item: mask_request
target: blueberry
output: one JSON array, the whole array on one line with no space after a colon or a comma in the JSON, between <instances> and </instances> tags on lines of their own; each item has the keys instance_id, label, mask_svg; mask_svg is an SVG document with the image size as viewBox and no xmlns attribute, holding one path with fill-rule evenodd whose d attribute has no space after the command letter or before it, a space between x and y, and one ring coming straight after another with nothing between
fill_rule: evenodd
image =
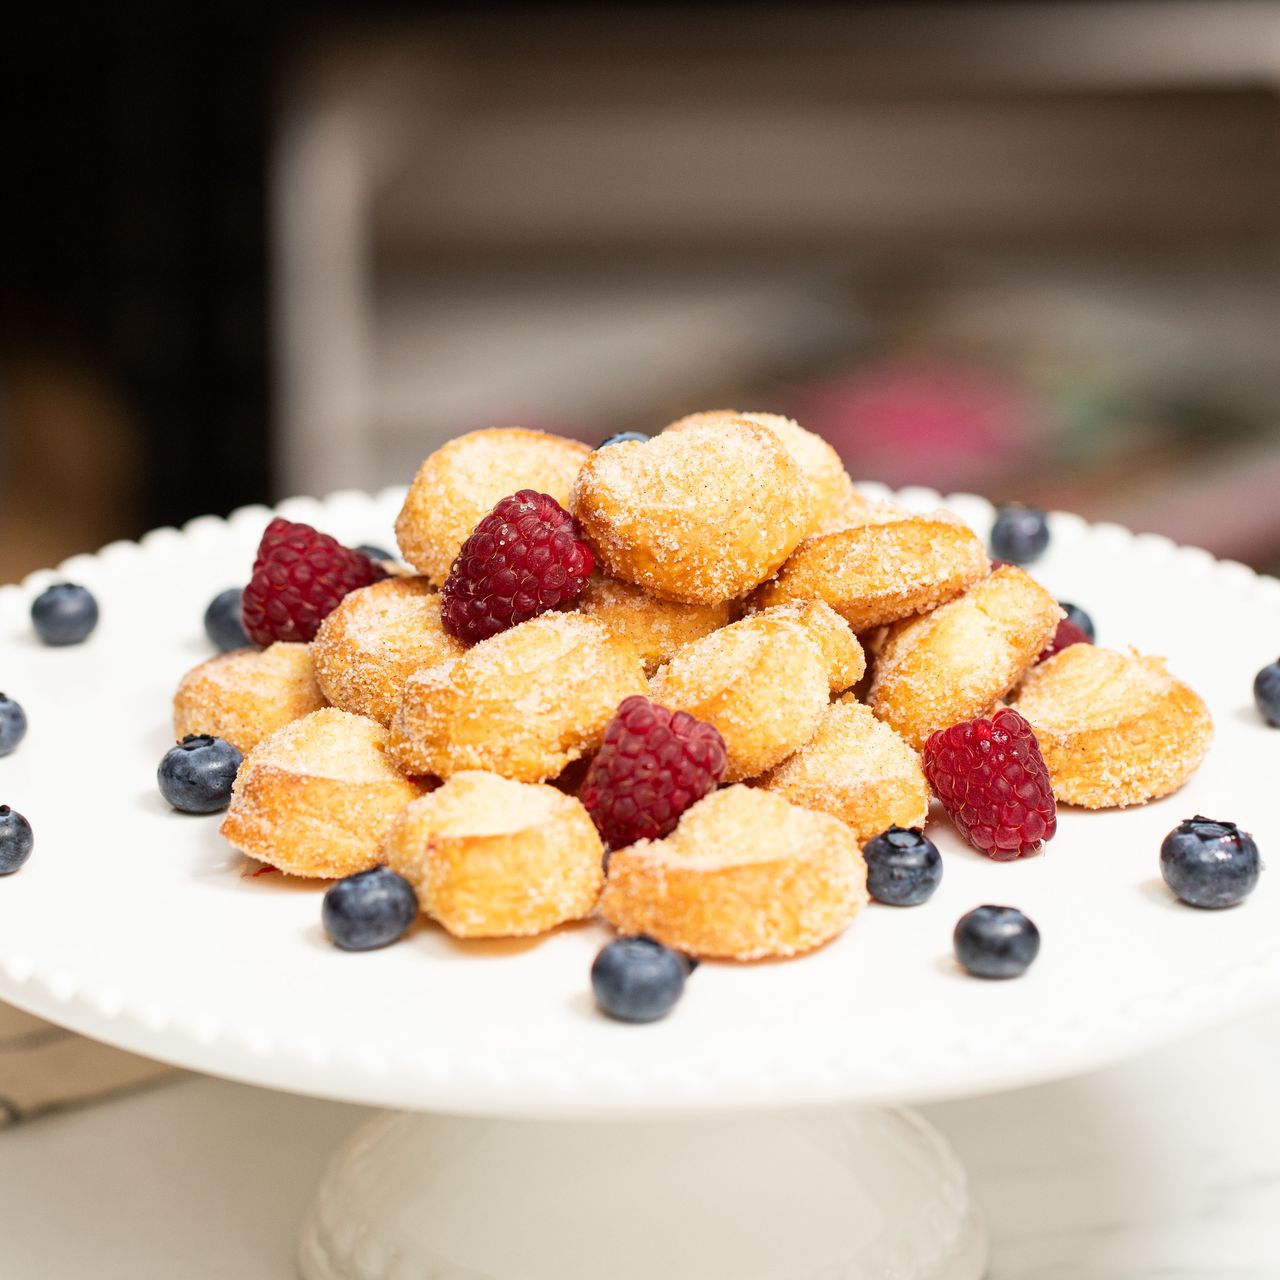
<instances>
[{"instance_id":1,"label":"blueberry","mask_svg":"<svg viewBox=\"0 0 1280 1280\"><path fill-rule=\"evenodd\" d=\"M1161 873L1169 887L1178 898L1193 906L1212 909L1232 906L1244 900L1255 889L1261 870L1260 854L1253 837L1230 822L1212 820L1199 815L1183 822L1164 838L1160 854Z\"/></svg>"},{"instance_id":2,"label":"blueberry","mask_svg":"<svg viewBox=\"0 0 1280 1280\"><path fill-rule=\"evenodd\" d=\"M407 879L387 867L376 867L339 880L325 892L322 907L322 924L330 939L341 949L354 951L380 948L398 940L408 929L418 914L419 907L415 891Z\"/></svg>"},{"instance_id":3,"label":"blueberry","mask_svg":"<svg viewBox=\"0 0 1280 1280\"><path fill-rule=\"evenodd\" d=\"M10 754L24 738L27 730L27 718L21 705L0 691L0 757Z\"/></svg>"},{"instance_id":4,"label":"blueberry","mask_svg":"<svg viewBox=\"0 0 1280 1280\"><path fill-rule=\"evenodd\" d=\"M1042 510L1018 505L1000 507L997 512L990 538L990 550L995 557L1017 565L1026 565L1038 560L1049 546L1050 534L1046 515Z\"/></svg>"},{"instance_id":5,"label":"blueberry","mask_svg":"<svg viewBox=\"0 0 1280 1280\"><path fill-rule=\"evenodd\" d=\"M253 646L243 627L241 612L242 588L231 587L219 593L210 603L204 615L204 629L211 644L221 652Z\"/></svg>"},{"instance_id":6,"label":"blueberry","mask_svg":"<svg viewBox=\"0 0 1280 1280\"><path fill-rule=\"evenodd\" d=\"M646 442L650 437L643 433L631 431L625 431L610 435L600 442L596 449L600 449L617 444L631 442Z\"/></svg>"},{"instance_id":7,"label":"blueberry","mask_svg":"<svg viewBox=\"0 0 1280 1280\"><path fill-rule=\"evenodd\" d=\"M1280 727L1280 660L1260 669L1256 676L1253 687L1255 700L1262 717L1272 726Z\"/></svg>"},{"instance_id":8,"label":"blueberry","mask_svg":"<svg viewBox=\"0 0 1280 1280\"><path fill-rule=\"evenodd\" d=\"M685 958L675 951L647 937L628 937L614 940L601 949L592 966L591 980L596 1002L604 1013L617 1020L639 1023L657 1020L667 1014L681 997L689 967Z\"/></svg>"},{"instance_id":9,"label":"blueberry","mask_svg":"<svg viewBox=\"0 0 1280 1280\"><path fill-rule=\"evenodd\" d=\"M1096 643L1096 631L1094 623L1090 615L1078 606L1069 602L1059 601L1060 607L1066 612L1067 620L1077 627L1087 636L1090 643Z\"/></svg>"},{"instance_id":10,"label":"blueberry","mask_svg":"<svg viewBox=\"0 0 1280 1280\"><path fill-rule=\"evenodd\" d=\"M157 779L160 791L173 808L186 813L212 813L226 808L230 800L232 785L242 759L241 752L225 740L207 735L188 735L165 754L157 770Z\"/></svg>"},{"instance_id":11,"label":"blueberry","mask_svg":"<svg viewBox=\"0 0 1280 1280\"><path fill-rule=\"evenodd\" d=\"M375 561L393 561L397 558L384 549L374 545L364 544L353 549Z\"/></svg>"},{"instance_id":12,"label":"blueberry","mask_svg":"<svg viewBox=\"0 0 1280 1280\"><path fill-rule=\"evenodd\" d=\"M0 876L10 875L24 865L30 855L33 845L33 833L28 820L22 815L13 810L7 805L0 805Z\"/></svg>"},{"instance_id":13,"label":"blueberry","mask_svg":"<svg viewBox=\"0 0 1280 1280\"><path fill-rule=\"evenodd\" d=\"M1002 979L1020 976L1036 958L1040 945L1040 934L1035 924L1018 909L1004 906L983 905L962 916L955 926L953 940L956 958L966 971L977 977Z\"/></svg>"},{"instance_id":14,"label":"blueberry","mask_svg":"<svg viewBox=\"0 0 1280 1280\"><path fill-rule=\"evenodd\" d=\"M35 599L31 607L31 618L38 636L45 644L56 646L78 644L86 640L96 627L99 617L98 605L92 594L84 586L68 583L59 583L49 587Z\"/></svg>"},{"instance_id":15,"label":"blueberry","mask_svg":"<svg viewBox=\"0 0 1280 1280\"><path fill-rule=\"evenodd\" d=\"M917 828L905 829L893 824L888 830L869 841L863 849L868 871L867 886L870 893L877 901L897 906L914 906L927 901L938 887L943 873L942 859L935 845Z\"/></svg>"}]
</instances>

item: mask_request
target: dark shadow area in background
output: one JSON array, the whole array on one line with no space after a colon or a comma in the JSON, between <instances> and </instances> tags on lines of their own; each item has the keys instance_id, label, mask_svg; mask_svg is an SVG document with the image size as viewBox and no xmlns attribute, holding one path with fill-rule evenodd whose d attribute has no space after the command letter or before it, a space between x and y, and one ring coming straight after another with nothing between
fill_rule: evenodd
<instances>
[{"instance_id":1,"label":"dark shadow area in background","mask_svg":"<svg viewBox=\"0 0 1280 1280\"><path fill-rule=\"evenodd\" d=\"M119 503L117 511L78 511L85 537L125 535L269 496L269 373L265 179L271 51L283 25L283 11L266 6L254 12L212 11L195 20L185 9L133 12L113 8L88 16L50 9L5 25L9 59L3 79L6 196L0 203L0 418L0 493L41 487L49 493L48 514L57 510L64 469L100 453L103 467L122 463L116 492L99 499L89 485L85 501ZM71 380L103 405L87 415L89 439L75 433L33 442L24 455L14 419L21 412L56 430L67 416L48 400Z\"/></svg>"}]
</instances>

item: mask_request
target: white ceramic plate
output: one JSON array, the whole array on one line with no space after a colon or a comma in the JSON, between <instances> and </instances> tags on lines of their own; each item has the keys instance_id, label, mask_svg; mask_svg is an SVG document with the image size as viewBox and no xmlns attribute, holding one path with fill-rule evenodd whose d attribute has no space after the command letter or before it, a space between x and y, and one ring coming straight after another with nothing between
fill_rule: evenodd
<instances>
[{"instance_id":1,"label":"white ceramic plate","mask_svg":"<svg viewBox=\"0 0 1280 1280\"><path fill-rule=\"evenodd\" d=\"M342 954L327 943L319 925L321 887L270 875L256 877L217 834L218 820L171 813L155 789L154 770L172 738L167 714L181 672L209 655L200 618L215 591L243 582L268 510L255 508L115 545L0 591L0 687L26 705L31 729L20 749L0 762L0 800L27 814L37 835L34 856L19 873L0 880L0 997L102 1040L200 1070L289 1090L409 1108L512 1115L650 1112L856 1100L919 1100L992 1090L1091 1068L1280 995L1280 887L1270 873L1247 904L1225 912L1202 912L1176 904L1158 877L1159 841L1181 819L1196 813L1232 819L1255 834L1265 855L1280 848L1274 793L1280 778L1280 731L1266 729L1251 702L1252 675L1280 652L1280 583L1167 541L1055 515L1052 549L1034 571L1054 593L1091 611L1102 643L1160 654L1211 703L1218 735L1205 767L1179 795L1142 809L1096 814L1067 810L1045 855L1011 864L991 863L966 847L942 817L930 829L946 860L943 884L929 904L908 910L872 904L834 945L792 963L700 966L673 1016L654 1026L616 1025L593 1012L587 970L607 932L589 924L537 941L464 945L426 924L383 952ZM985 902L1018 905L1037 921L1044 939L1040 959L1023 979L995 984L964 977L951 961L951 927L964 910ZM45 583L66 576L96 592L104 615L95 636L80 648L44 649L29 632L28 602ZM388 544L402 492L289 501L280 510L347 540ZM984 501L961 495L946 502L985 536L992 512ZM938 505L937 494L913 490L899 496L915 508Z\"/></svg>"}]
</instances>

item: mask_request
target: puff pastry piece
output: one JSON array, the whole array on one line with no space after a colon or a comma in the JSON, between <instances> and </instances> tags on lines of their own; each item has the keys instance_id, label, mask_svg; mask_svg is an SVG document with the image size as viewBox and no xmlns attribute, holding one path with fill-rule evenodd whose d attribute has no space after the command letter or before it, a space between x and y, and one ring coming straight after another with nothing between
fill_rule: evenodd
<instances>
[{"instance_id":1,"label":"puff pastry piece","mask_svg":"<svg viewBox=\"0 0 1280 1280\"><path fill-rule=\"evenodd\" d=\"M649 696L662 705L687 712L716 726L725 741L727 762L724 780L731 782L753 777L772 767L808 741L818 727L829 701L831 677L827 657L810 628L797 618L776 612L752 616L686 646L654 676Z\"/></svg>"},{"instance_id":2,"label":"puff pastry piece","mask_svg":"<svg viewBox=\"0 0 1280 1280\"><path fill-rule=\"evenodd\" d=\"M1032 726L1049 770L1055 796L1062 802L1094 809L1142 804L1177 790L1197 769L1208 751L1213 731L1211 714L1201 697L1167 671L1163 659L1122 653L1086 644L1072 645L1030 671L1011 702Z\"/></svg>"},{"instance_id":3,"label":"puff pastry piece","mask_svg":"<svg viewBox=\"0 0 1280 1280\"><path fill-rule=\"evenodd\" d=\"M461 546L477 524L502 499L526 488L547 494L567 508L573 480L590 451L586 444L547 433L519 428L493 428L468 433L451 440L426 458L413 479L396 523L396 537L403 558L438 586L443 584Z\"/></svg>"},{"instance_id":4,"label":"puff pastry piece","mask_svg":"<svg viewBox=\"0 0 1280 1280\"><path fill-rule=\"evenodd\" d=\"M465 770L483 770L524 782L543 782L597 746L616 707L625 697L648 690L635 646L599 622L576 613L547 613L482 641L456 657L414 673L407 682L391 728L390 750L393 760L408 772L446 777Z\"/></svg>"},{"instance_id":5,"label":"puff pastry piece","mask_svg":"<svg viewBox=\"0 0 1280 1280\"><path fill-rule=\"evenodd\" d=\"M223 738L245 754L270 734L297 719L328 704L316 680L313 660L305 643L276 642L264 650L236 649L203 662L183 675L173 699L174 730L179 739L189 734L206 734Z\"/></svg>"},{"instance_id":6,"label":"puff pastry piece","mask_svg":"<svg viewBox=\"0 0 1280 1280\"><path fill-rule=\"evenodd\" d=\"M967 593L927 615L896 624L890 630L876 662L867 701L874 713L898 732L913 747L919 750L933 731L985 714L1020 680L1046 646L1064 614L1054 598L1022 569L1007 565L995 571Z\"/></svg>"},{"instance_id":7,"label":"puff pastry piece","mask_svg":"<svg viewBox=\"0 0 1280 1280\"><path fill-rule=\"evenodd\" d=\"M746 960L793 955L817 947L841 932L867 900L865 863L852 831L839 819L791 804L780 796L754 788L732 786L706 796L686 811L675 831L662 840L639 842L611 853L600 908L602 916L622 934L646 934L685 953L701 957Z\"/></svg>"},{"instance_id":8,"label":"puff pastry piece","mask_svg":"<svg viewBox=\"0 0 1280 1280\"><path fill-rule=\"evenodd\" d=\"M576 611L601 622L634 644L644 665L646 675L650 675L682 647L730 623L733 617L732 603L727 601L711 604L693 604L659 598L630 583L593 576L575 603Z\"/></svg>"},{"instance_id":9,"label":"puff pastry piece","mask_svg":"<svg viewBox=\"0 0 1280 1280\"><path fill-rule=\"evenodd\" d=\"M883 506L868 510L859 523L803 541L774 578L757 590L752 603L759 608L795 600L823 600L842 615L855 631L861 632L932 610L960 594L988 574L989 564L986 550L974 531L947 514L916 515Z\"/></svg>"},{"instance_id":10,"label":"puff pastry piece","mask_svg":"<svg viewBox=\"0 0 1280 1280\"><path fill-rule=\"evenodd\" d=\"M398 706L404 685L414 671L462 653L466 646L443 629L438 594L424 577L392 577L349 593L323 621L310 647L318 684L328 700L336 707L389 724Z\"/></svg>"},{"instance_id":11,"label":"puff pastry piece","mask_svg":"<svg viewBox=\"0 0 1280 1280\"><path fill-rule=\"evenodd\" d=\"M593 913L603 880L603 846L593 823L580 801L549 785L516 782L485 772L463 771L402 811L386 837L383 854L388 865L412 882L423 910L458 937L506 937L538 934L567 921L583 918Z\"/></svg>"},{"instance_id":12,"label":"puff pastry piece","mask_svg":"<svg viewBox=\"0 0 1280 1280\"><path fill-rule=\"evenodd\" d=\"M797 621L807 629L823 654L828 667L829 687L833 694L842 692L856 685L863 677L867 668L866 656L859 639L844 620L827 605L818 600L772 607L752 616L772 616L790 618Z\"/></svg>"},{"instance_id":13,"label":"puff pastry piece","mask_svg":"<svg viewBox=\"0 0 1280 1280\"><path fill-rule=\"evenodd\" d=\"M220 830L232 845L254 858L290 874L304 877L339 878L377 865L382 838L399 812L423 792L425 784L407 778L395 769L385 754L386 730L373 720L327 707L303 717L261 741L243 760L234 784L232 798Z\"/></svg>"},{"instance_id":14,"label":"puff pastry piece","mask_svg":"<svg viewBox=\"0 0 1280 1280\"><path fill-rule=\"evenodd\" d=\"M730 420L746 421L765 428L775 435L803 473L810 490L810 521L805 533L812 533L848 517L850 513L868 504L859 496L838 454L826 440L801 426L794 420L779 414L730 410L718 410L697 413L681 418L667 427L665 432L678 432L692 427Z\"/></svg>"},{"instance_id":15,"label":"puff pastry piece","mask_svg":"<svg viewBox=\"0 0 1280 1280\"><path fill-rule=\"evenodd\" d=\"M592 453L574 483L572 507L605 572L669 599L713 605L740 596L775 572L792 551L812 522L810 489L803 473L773 432L744 420L719 419L638 442L621 443Z\"/></svg>"},{"instance_id":16,"label":"puff pastry piece","mask_svg":"<svg viewBox=\"0 0 1280 1280\"><path fill-rule=\"evenodd\" d=\"M763 777L758 785L806 808L819 810L843 821L852 831L859 847L894 824L906 828L925 826L931 795L918 754L887 725L876 719L869 708L848 697L829 706L813 739Z\"/></svg>"}]
</instances>

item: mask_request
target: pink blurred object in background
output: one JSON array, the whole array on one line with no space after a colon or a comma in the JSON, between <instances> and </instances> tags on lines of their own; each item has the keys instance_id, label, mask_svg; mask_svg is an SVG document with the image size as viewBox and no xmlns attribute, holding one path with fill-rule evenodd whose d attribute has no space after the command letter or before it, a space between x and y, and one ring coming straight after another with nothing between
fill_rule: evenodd
<instances>
[{"instance_id":1,"label":"pink blurred object in background","mask_svg":"<svg viewBox=\"0 0 1280 1280\"><path fill-rule=\"evenodd\" d=\"M837 379L786 393L786 412L830 440L856 476L893 485L918 484L947 489L966 487L981 490L986 483L1043 464L1049 453L1049 423L1044 404L1009 378L971 365L896 358L874 363Z\"/></svg>"}]
</instances>

